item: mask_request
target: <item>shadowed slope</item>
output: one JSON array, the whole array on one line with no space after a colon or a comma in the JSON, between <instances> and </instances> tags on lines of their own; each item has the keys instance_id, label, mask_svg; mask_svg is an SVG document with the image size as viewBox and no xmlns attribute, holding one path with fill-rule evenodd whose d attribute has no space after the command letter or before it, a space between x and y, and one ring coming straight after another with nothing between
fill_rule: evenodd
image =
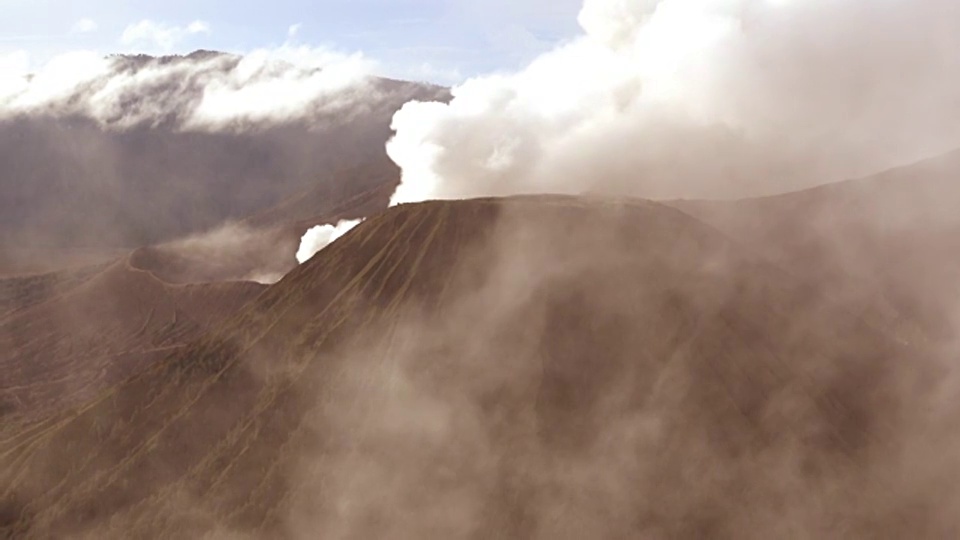
<instances>
[{"instance_id":1,"label":"shadowed slope","mask_svg":"<svg viewBox=\"0 0 960 540\"><path fill-rule=\"evenodd\" d=\"M924 360L922 353L891 340L816 289L753 257L718 232L680 212L654 203L533 197L405 205L371 218L271 287L217 331L149 369L77 412L25 433L8 430L0 448L0 527L17 536L196 537L205 533L296 538L478 538L693 537L734 538L937 535L948 525L924 494L902 483L908 409L904 401Z\"/></svg>"}]
</instances>

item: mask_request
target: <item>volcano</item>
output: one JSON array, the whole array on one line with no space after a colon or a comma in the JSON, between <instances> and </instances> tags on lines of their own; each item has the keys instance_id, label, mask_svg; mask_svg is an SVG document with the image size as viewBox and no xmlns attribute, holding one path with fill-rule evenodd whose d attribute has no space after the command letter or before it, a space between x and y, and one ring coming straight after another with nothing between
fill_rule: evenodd
<instances>
[{"instance_id":1,"label":"volcano","mask_svg":"<svg viewBox=\"0 0 960 540\"><path fill-rule=\"evenodd\" d=\"M125 372L127 379L86 391L84 402L41 415L9 413L0 432L0 528L13 537L245 537L424 538L734 537L943 535L957 525L939 495L917 488L932 478L927 453L948 443L932 435L937 418L925 412L945 373L940 349L902 336L925 331L921 322L876 299L873 284L843 283L785 265L741 223L722 219L723 208L705 203L664 204L636 199L533 196L405 204L373 216L271 286L176 287L128 264L108 266L74 287L68 297L97 298L97 280L130 281L139 305L164 306L162 312L119 317L115 331L133 351L172 342L170 353ZM27 324L52 308L55 298L16 309L5 324ZM92 367L79 360L60 366L59 379ZM191 324L168 326L180 311ZM16 382L4 371L6 394Z\"/></svg>"}]
</instances>

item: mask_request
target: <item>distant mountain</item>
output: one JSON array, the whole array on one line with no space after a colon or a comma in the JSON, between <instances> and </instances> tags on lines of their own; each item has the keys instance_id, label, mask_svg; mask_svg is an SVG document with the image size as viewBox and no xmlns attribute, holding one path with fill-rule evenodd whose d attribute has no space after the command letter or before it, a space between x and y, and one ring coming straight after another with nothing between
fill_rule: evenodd
<instances>
[{"instance_id":1,"label":"distant mountain","mask_svg":"<svg viewBox=\"0 0 960 540\"><path fill-rule=\"evenodd\" d=\"M241 220L311 191L334 203L376 188L385 176L399 176L384 151L392 115L406 101L448 99L446 88L382 79L370 79L341 91L336 105L298 111L279 121L227 123L221 126L198 128L185 125L185 118L200 105L209 78L234 76L240 58L203 50L184 57L114 56L111 76L78 88L77 93L46 109L0 117L0 264L2 269L56 268L56 264L43 265L45 259L76 252L135 247L160 242L212 228L228 220ZM85 102L106 94L117 108L101 107L94 118L86 108L69 104ZM381 168L373 174L341 179L335 172L358 168ZM123 82L111 88L111 77Z\"/></svg>"},{"instance_id":2,"label":"distant mountain","mask_svg":"<svg viewBox=\"0 0 960 540\"><path fill-rule=\"evenodd\" d=\"M561 197L523 197L405 204L370 218L204 335L79 408L38 421L14 420L0 425L0 530L13 537L159 537L518 538L638 537L735 538L822 537L841 531L845 537L941 537L955 520L936 495L912 484L931 477L923 454L931 440L921 397L934 388L936 362L927 350L897 340L893 320L863 317L868 307L832 294L765 260L757 252L679 210L653 202Z\"/></svg>"}]
</instances>

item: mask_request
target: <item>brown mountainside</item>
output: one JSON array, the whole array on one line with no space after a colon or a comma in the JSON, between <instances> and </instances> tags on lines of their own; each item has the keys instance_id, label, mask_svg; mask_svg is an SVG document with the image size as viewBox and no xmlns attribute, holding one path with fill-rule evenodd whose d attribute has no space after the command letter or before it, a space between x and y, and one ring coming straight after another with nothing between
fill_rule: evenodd
<instances>
[{"instance_id":1,"label":"brown mountainside","mask_svg":"<svg viewBox=\"0 0 960 540\"><path fill-rule=\"evenodd\" d=\"M453 538L713 537L718 538L944 536L956 525L948 500L920 487L935 479L924 451L937 447L919 396L930 391L939 365L928 351L893 338L892 319L863 317L856 293L841 298L816 281L796 277L710 226L668 206L651 202L545 197L408 204L374 216L269 288L225 323L84 406L31 427L6 423L0 431L0 528L13 536L198 537L208 533L234 537Z\"/></svg>"},{"instance_id":2,"label":"brown mountainside","mask_svg":"<svg viewBox=\"0 0 960 540\"><path fill-rule=\"evenodd\" d=\"M92 399L101 391L175 351L222 321L263 290L263 286L247 282L176 285L164 283L148 272L132 267L125 258L104 268L96 267L59 279L47 287L45 295L21 301L20 308L0 319L0 368L0 410L5 422L36 419ZM29 284L44 277L16 278L0 281L13 289L30 290Z\"/></svg>"}]
</instances>

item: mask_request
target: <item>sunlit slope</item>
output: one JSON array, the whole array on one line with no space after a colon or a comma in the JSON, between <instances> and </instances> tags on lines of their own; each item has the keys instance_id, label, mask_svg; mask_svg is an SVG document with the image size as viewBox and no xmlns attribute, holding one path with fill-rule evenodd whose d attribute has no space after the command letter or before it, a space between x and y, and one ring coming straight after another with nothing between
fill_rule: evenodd
<instances>
[{"instance_id":1,"label":"sunlit slope","mask_svg":"<svg viewBox=\"0 0 960 540\"><path fill-rule=\"evenodd\" d=\"M902 399L924 357L829 298L680 211L651 202L528 197L511 199L432 202L394 208L365 222L267 290L221 327L76 412L27 433L9 433L0 446L0 526L14 536L197 537L207 533L261 537L423 538L744 537L768 538L829 532L839 522L852 534L930 532L920 494L899 492L896 453L908 411Z\"/></svg>"}]
</instances>

